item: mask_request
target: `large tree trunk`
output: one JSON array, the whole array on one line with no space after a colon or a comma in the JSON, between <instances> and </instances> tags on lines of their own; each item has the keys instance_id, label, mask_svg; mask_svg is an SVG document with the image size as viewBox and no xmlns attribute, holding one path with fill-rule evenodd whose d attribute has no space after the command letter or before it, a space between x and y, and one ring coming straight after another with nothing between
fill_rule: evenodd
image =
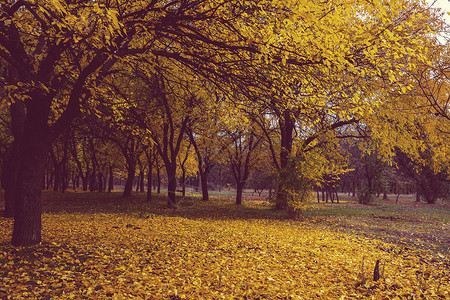
<instances>
[{"instance_id":1,"label":"large tree trunk","mask_svg":"<svg viewBox=\"0 0 450 300\"><path fill-rule=\"evenodd\" d=\"M294 123L291 116L290 117L289 111L284 111L283 117L280 121L281 141L280 162L279 179L277 195L276 202L276 209L286 209L288 206L288 196L285 185L286 180L289 170L287 170L288 166L289 158L291 154L292 149L293 137Z\"/></svg>"},{"instance_id":2,"label":"large tree trunk","mask_svg":"<svg viewBox=\"0 0 450 300\"><path fill-rule=\"evenodd\" d=\"M17 146L16 147L15 142L12 146L11 151L5 158L2 169L2 184L4 191L5 208L4 213L4 217L10 218L14 217L14 211L15 195L16 191L15 186L15 182L17 181L19 162Z\"/></svg>"},{"instance_id":3,"label":"large tree trunk","mask_svg":"<svg viewBox=\"0 0 450 300\"><path fill-rule=\"evenodd\" d=\"M23 136L25 120L26 116L25 111L25 104L21 101L17 101L11 104L10 108L12 124L12 133L15 139L5 160L2 170L2 182L5 193L5 208L4 217L14 217L16 194L17 191L15 186L19 175L19 163L21 159L19 155L20 149L20 145L18 142L18 138Z\"/></svg>"},{"instance_id":4,"label":"large tree trunk","mask_svg":"<svg viewBox=\"0 0 450 300\"><path fill-rule=\"evenodd\" d=\"M2 177L0 174L0 202L1 202L3 197L2 186Z\"/></svg>"},{"instance_id":5,"label":"large tree trunk","mask_svg":"<svg viewBox=\"0 0 450 300\"><path fill-rule=\"evenodd\" d=\"M16 246L28 246L40 243L41 239L41 224L42 202L41 196L42 180L44 173L46 158L50 150L51 140L47 124L40 123L41 119L37 118L35 113L39 113L39 110L27 113L30 115L25 125L24 133L22 137L17 137L15 141L18 146L18 176L15 185L16 192L15 193L14 226L12 238L12 244Z\"/></svg>"}]
</instances>

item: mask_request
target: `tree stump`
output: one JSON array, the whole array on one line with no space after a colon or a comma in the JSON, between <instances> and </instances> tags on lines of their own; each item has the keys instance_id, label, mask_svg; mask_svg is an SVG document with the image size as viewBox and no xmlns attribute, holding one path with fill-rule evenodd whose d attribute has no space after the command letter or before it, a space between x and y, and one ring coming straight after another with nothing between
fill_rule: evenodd
<instances>
[{"instance_id":1,"label":"tree stump","mask_svg":"<svg viewBox=\"0 0 450 300\"><path fill-rule=\"evenodd\" d=\"M380 278L379 265L380 261L378 260L377 260L374 268L373 279L374 281L378 281Z\"/></svg>"}]
</instances>

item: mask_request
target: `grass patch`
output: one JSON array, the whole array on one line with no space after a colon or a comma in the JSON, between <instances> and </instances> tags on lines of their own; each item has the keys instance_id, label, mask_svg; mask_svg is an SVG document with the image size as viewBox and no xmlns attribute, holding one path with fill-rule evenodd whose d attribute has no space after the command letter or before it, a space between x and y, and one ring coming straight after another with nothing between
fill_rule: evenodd
<instances>
[{"instance_id":1,"label":"grass patch","mask_svg":"<svg viewBox=\"0 0 450 300\"><path fill-rule=\"evenodd\" d=\"M319 226L330 228L343 232L367 236L372 238L394 243L416 249L425 249L433 251L437 253L449 254L450 237L449 233L450 227L450 207L443 205L418 204L411 200L404 200L400 205L396 205L394 201L381 201L373 205L347 204L333 204L319 203L311 204L305 214L311 220Z\"/></svg>"}]
</instances>

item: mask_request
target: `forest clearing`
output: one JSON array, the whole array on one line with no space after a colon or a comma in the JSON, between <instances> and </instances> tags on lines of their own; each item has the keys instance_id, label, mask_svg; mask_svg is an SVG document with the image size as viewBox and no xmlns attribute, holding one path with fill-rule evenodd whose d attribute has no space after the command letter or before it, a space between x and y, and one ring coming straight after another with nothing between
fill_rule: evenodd
<instances>
[{"instance_id":1,"label":"forest clearing","mask_svg":"<svg viewBox=\"0 0 450 300\"><path fill-rule=\"evenodd\" d=\"M236 206L231 198L215 196L207 203L192 197L179 202L179 209L167 209L165 197L157 196L149 204L141 193L125 199L118 193L64 193L44 192L43 239L41 244L27 248L10 246L9 241L13 223L11 219L0 217L0 299L242 299L392 299L447 299L450 293L449 227L450 217L448 203L414 206L414 202L409 199L400 200L398 205L386 202L368 206L344 200L339 204L310 203L301 221L293 221L274 209L272 204L257 197L245 198L243 206ZM374 282L374 267L378 259L380 279Z\"/></svg>"},{"instance_id":2,"label":"forest clearing","mask_svg":"<svg viewBox=\"0 0 450 300\"><path fill-rule=\"evenodd\" d=\"M292 0L84 0L0 0L0 299L450 299L449 223L450 183L450 12L435 1L415 0Z\"/></svg>"}]
</instances>

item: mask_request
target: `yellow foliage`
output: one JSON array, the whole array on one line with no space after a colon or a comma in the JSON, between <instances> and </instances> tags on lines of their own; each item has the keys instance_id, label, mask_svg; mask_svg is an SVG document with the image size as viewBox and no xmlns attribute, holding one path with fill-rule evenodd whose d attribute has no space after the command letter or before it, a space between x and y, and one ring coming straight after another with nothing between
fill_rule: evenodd
<instances>
[{"instance_id":1,"label":"yellow foliage","mask_svg":"<svg viewBox=\"0 0 450 300\"><path fill-rule=\"evenodd\" d=\"M147 218L131 213L44 213L43 218L43 243L32 248L14 248L8 245L7 239L12 229L12 221L0 217L2 232L0 239L0 297L4 299L42 299L46 298L63 299L169 299L255 299L259 298L278 299L344 299L348 298L365 299L432 297L446 298L450 295L449 272L444 257L432 257L420 252L410 251L355 235L348 235L317 227L313 224L274 220L244 219L191 219L151 214ZM381 259L383 270L381 281L370 281L376 259Z\"/></svg>"}]
</instances>

